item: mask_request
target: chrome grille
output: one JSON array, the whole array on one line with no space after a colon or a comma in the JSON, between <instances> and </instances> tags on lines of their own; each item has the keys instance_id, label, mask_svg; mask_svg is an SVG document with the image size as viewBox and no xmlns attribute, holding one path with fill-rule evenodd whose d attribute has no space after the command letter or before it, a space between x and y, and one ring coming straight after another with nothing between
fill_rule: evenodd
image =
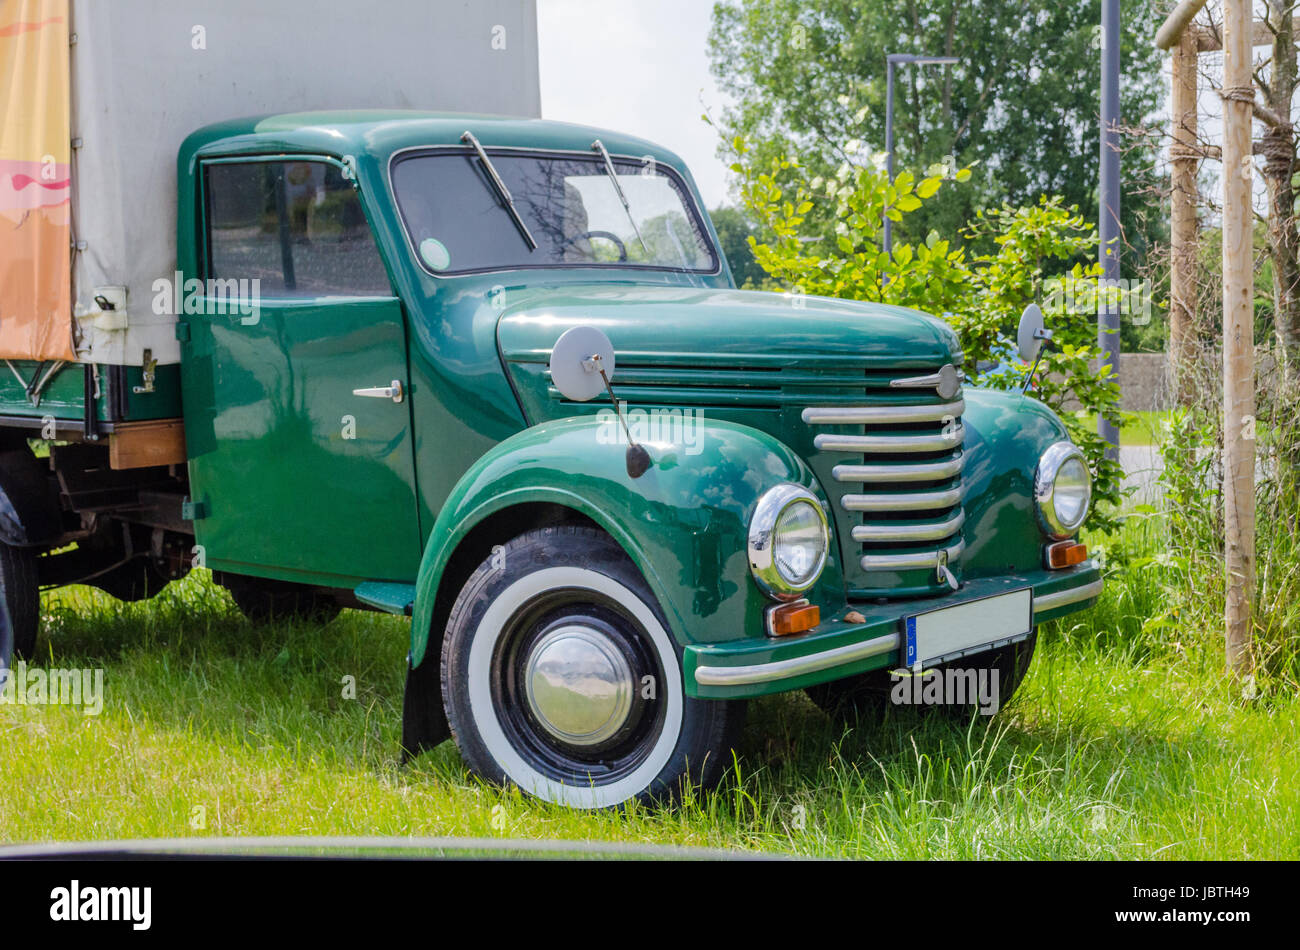
<instances>
[{"instance_id":1,"label":"chrome grille","mask_svg":"<svg viewBox=\"0 0 1300 950\"><path fill-rule=\"evenodd\" d=\"M812 442L817 452L830 454L832 478L842 490L834 501L841 509L841 524L847 518L867 588L881 594L893 589L927 587L937 590L946 585L937 568L943 562L955 571L964 548L963 429L961 417L966 407L959 393L939 395L940 380L955 371L936 366L928 376L911 373L889 385L898 391L888 403L804 408L800 418L810 427L842 430L816 432ZM900 580L900 572L918 572Z\"/></svg>"}]
</instances>

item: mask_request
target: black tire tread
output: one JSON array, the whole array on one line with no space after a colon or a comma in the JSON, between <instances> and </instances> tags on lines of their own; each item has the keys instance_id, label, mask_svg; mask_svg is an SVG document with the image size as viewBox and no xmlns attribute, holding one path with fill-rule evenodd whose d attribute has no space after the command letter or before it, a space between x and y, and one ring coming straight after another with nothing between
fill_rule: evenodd
<instances>
[{"instance_id":1,"label":"black tire tread","mask_svg":"<svg viewBox=\"0 0 1300 950\"><path fill-rule=\"evenodd\" d=\"M31 659L34 654L40 619L40 596L35 554L27 549L0 544L0 580L12 625L12 641L10 648L14 657L25 660ZM0 657L7 667L11 662L8 657Z\"/></svg>"}]
</instances>

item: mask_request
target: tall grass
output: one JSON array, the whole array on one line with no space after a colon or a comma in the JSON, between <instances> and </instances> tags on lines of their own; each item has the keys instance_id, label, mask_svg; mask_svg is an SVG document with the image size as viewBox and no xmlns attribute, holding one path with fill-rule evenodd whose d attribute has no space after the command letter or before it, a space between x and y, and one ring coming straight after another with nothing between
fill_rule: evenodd
<instances>
[{"instance_id":1,"label":"tall grass","mask_svg":"<svg viewBox=\"0 0 1300 950\"><path fill-rule=\"evenodd\" d=\"M1097 609L1043 628L1037 657L1022 691L999 716L959 725L905 708L846 725L833 724L799 693L757 700L726 780L716 792L692 792L676 805L577 814L480 783L467 773L451 743L403 768L397 761L406 621L349 610L329 625L247 625L207 575L198 571L146 604L125 605L85 588L68 589L48 598L40 651L44 665L105 668L108 701L97 718L66 707L0 706L7 775L0 793L0 838L16 841L229 835L441 835L668 844L854 858L1282 858L1300 853L1300 759L1294 698L1282 692L1248 703L1170 629L1146 622L1168 591L1158 573L1142 569L1116 573ZM1125 529L1136 546L1153 523L1137 519ZM344 698L344 676L355 676L356 699Z\"/></svg>"},{"instance_id":2,"label":"tall grass","mask_svg":"<svg viewBox=\"0 0 1300 950\"><path fill-rule=\"evenodd\" d=\"M1286 419L1278 413L1262 424L1258 630L1260 675L1245 687L1223 675L1222 584L1214 424L1203 415L1174 413L1165 445L1164 502L1130 511L1113 533L1086 538L1105 564L1108 584L1096 607L1043 626L1030 676L1000 715L959 724L906 707L843 725L830 721L799 692L756 701L725 781L713 792L690 791L673 805L578 814L481 783L468 773L450 742L403 768L397 759L407 621L349 610L330 624L249 625L207 573L198 570L148 603L126 605L85 587L46 596L38 665L104 669L108 698L99 717L66 707L0 705L6 775L0 790L0 838L8 842L229 835L455 836L664 844L853 858L1294 858L1300 851L1300 758L1295 656L1300 584L1296 483L1286 479Z\"/></svg>"},{"instance_id":3,"label":"tall grass","mask_svg":"<svg viewBox=\"0 0 1300 950\"><path fill-rule=\"evenodd\" d=\"M1145 605L1154 608L1142 629L1153 645L1174 645L1224 659L1223 616L1225 595L1222 439L1222 409L1210 398L1216 390L1207 379L1194 388L1202 400L1170 412L1161 440L1163 502L1157 507L1139 507L1121 533L1102 542L1126 562L1125 587L1150 598ZM1294 693L1300 685L1300 421L1293 409L1300 397L1296 384L1279 377L1260 390L1253 436L1256 461L1256 578L1253 642L1257 686ZM1262 365L1277 366L1275 357Z\"/></svg>"}]
</instances>

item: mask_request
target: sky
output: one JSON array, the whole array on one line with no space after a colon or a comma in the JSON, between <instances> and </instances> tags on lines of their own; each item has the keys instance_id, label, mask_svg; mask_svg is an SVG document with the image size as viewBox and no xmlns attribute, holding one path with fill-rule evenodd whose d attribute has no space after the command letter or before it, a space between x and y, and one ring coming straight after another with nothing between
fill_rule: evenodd
<instances>
[{"instance_id":1,"label":"sky","mask_svg":"<svg viewBox=\"0 0 1300 950\"><path fill-rule=\"evenodd\" d=\"M1223 142L1223 106L1217 89L1222 85L1222 52L1201 52L1198 62L1198 138L1204 143L1221 146ZM1199 180L1201 192L1216 208L1221 200L1221 165L1218 160L1209 159L1201 162ZM1265 215L1268 207L1267 184L1261 172L1264 160L1258 155L1255 160L1256 170L1252 187L1254 209L1258 214ZM1222 25L1223 19L1221 0L1211 0L1193 22L1202 27L1211 22ZM1253 48L1253 61L1257 67L1271 58L1271 50L1267 45ZM1171 59L1166 55L1163 69L1166 86L1166 104L1170 101L1172 81ZM1253 5L1255 19L1264 18L1265 6L1256 0ZM1202 220L1208 224L1217 224L1217 212L1207 211ZM1257 120L1254 124L1254 135L1257 142L1263 131L1263 125ZM1162 154L1159 167L1165 170L1167 158Z\"/></svg>"},{"instance_id":2,"label":"sky","mask_svg":"<svg viewBox=\"0 0 1300 950\"><path fill-rule=\"evenodd\" d=\"M727 202L727 165L716 156L717 132L700 118L706 106L716 118L725 100L709 73L707 41L713 3L703 0L537 0L542 117L580 123L640 136L679 153L690 168L709 209Z\"/></svg>"}]
</instances>

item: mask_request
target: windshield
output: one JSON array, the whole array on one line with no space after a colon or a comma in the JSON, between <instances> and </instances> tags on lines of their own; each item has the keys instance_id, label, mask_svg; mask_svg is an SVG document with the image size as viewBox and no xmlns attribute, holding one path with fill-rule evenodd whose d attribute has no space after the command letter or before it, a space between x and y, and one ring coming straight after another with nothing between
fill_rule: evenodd
<instances>
[{"instance_id":1,"label":"windshield","mask_svg":"<svg viewBox=\"0 0 1300 950\"><path fill-rule=\"evenodd\" d=\"M593 267L646 268L709 273L717 271L718 259L686 185L672 170L656 163L612 157L618 188L601 155L547 154L488 149L488 155L524 227L520 227L480 157L470 148L419 153L398 159L392 167L393 188L415 255L429 271L440 274L534 267Z\"/></svg>"}]
</instances>

